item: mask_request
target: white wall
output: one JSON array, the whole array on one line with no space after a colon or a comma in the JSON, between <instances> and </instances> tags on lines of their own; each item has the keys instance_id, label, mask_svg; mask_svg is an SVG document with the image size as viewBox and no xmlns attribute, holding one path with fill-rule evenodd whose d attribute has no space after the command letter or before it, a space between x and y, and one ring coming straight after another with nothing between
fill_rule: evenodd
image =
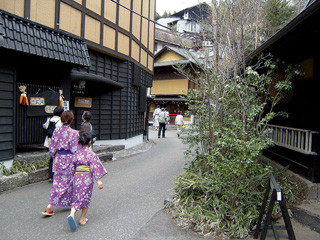
<instances>
[{"instance_id":1,"label":"white wall","mask_svg":"<svg viewBox=\"0 0 320 240\"><path fill-rule=\"evenodd\" d=\"M142 134L128 139L110 140L100 140L96 141L94 145L124 145L126 149L134 147L143 143L143 136Z\"/></svg>"}]
</instances>

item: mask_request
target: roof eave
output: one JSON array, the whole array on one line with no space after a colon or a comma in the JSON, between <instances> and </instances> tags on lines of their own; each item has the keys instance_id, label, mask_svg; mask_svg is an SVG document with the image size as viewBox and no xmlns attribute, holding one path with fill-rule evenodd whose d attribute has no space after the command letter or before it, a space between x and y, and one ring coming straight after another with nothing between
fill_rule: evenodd
<instances>
[{"instance_id":1,"label":"roof eave","mask_svg":"<svg viewBox=\"0 0 320 240\"><path fill-rule=\"evenodd\" d=\"M281 29L260 46L248 55L247 60L248 61L255 58L258 55L274 44L276 42L287 35L288 33L298 25L304 21L309 17L316 11L319 9L320 5L320 1L316 1L311 5L299 14Z\"/></svg>"}]
</instances>

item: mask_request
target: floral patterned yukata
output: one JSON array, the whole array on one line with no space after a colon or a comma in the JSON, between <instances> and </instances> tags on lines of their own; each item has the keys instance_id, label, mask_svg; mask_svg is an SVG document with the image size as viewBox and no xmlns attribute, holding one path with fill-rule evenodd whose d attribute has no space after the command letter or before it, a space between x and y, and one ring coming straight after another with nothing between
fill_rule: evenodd
<instances>
[{"instance_id":1,"label":"floral patterned yukata","mask_svg":"<svg viewBox=\"0 0 320 240\"><path fill-rule=\"evenodd\" d=\"M55 172L53 181L53 185L50 193L49 200L49 204L56 206L71 206L73 199L72 200L73 194L73 181L74 171L75 171L73 162L74 154L77 150L78 143L79 139L79 135L77 131L73 129L68 125L63 125L62 127L56 128L54 132L49 146L49 150L50 156L52 156L54 160Z\"/></svg>"},{"instance_id":2,"label":"floral patterned yukata","mask_svg":"<svg viewBox=\"0 0 320 240\"><path fill-rule=\"evenodd\" d=\"M78 149L75 155L74 160L74 164L77 169L74 178L73 186L74 202L71 207L77 210L77 211L83 208L88 208L90 204L94 182L93 177L97 180L101 178L108 173L106 169L105 169L96 153L91 150L85 146L79 144ZM79 171L79 166L83 167L87 167L90 172L86 171Z\"/></svg>"}]
</instances>

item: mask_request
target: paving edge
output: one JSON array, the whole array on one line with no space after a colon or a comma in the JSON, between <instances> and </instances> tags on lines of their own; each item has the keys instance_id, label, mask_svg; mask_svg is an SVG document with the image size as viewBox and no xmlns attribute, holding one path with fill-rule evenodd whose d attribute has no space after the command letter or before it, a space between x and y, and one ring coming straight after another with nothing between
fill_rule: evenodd
<instances>
[{"instance_id":1,"label":"paving edge","mask_svg":"<svg viewBox=\"0 0 320 240\"><path fill-rule=\"evenodd\" d=\"M293 216L292 217L298 222L305 226L307 226L312 230L318 232L316 233L320 233L320 218L316 216L312 213L307 210L297 207L293 207L291 210L293 214Z\"/></svg>"},{"instance_id":2,"label":"paving edge","mask_svg":"<svg viewBox=\"0 0 320 240\"><path fill-rule=\"evenodd\" d=\"M48 168L43 168L35 171L31 173L22 172L7 176L0 175L0 194L7 191L30 184L42 181L47 180L49 176Z\"/></svg>"},{"instance_id":3,"label":"paving edge","mask_svg":"<svg viewBox=\"0 0 320 240\"><path fill-rule=\"evenodd\" d=\"M0 175L0 194L10 190L30 184L47 180L49 177L48 167L39 169L31 173L22 172L7 176ZM100 149L103 150L97 153L102 162L105 162L114 160L114 155L118 152L122 152L118 155L119 159L135 155L140 153L145 152L152 148L156 143L152 141L144 142L144 147L138 147L126 150L123 146L116 146L114 149L110 148L116 152L106 152L105 149ZM48 155L47 153L44 155Z\"/></svg>"}]
</instances>

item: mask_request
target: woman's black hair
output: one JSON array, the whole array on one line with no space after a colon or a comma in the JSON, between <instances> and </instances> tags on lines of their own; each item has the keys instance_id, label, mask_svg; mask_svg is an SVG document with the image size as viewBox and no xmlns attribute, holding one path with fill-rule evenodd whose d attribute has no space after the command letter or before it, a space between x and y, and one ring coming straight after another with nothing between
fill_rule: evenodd
<instances>
[{"instance_id":1,"label":"woman's black hair","mask_svg":"<svg viewBox=\"0 0 320 240\"><path fill-rule=\"evenodd\" d=\"M86 122L90 122L92 117L92 115L90 111L84 111L82 116L83 118Z\"/></svg>"},{"instance_id":2,"label":"woman's black hair","mask_svg":"<svg viewBox=\"0 0 320 240\"><path fill-rule=\"evenodd\" d=\"M57 106L54 110L53 114L55 115L53 116L59 116L60 117L64 110L64 108L60 106Z\"/></svg>"},{"instance_id":3,"label":"woman's black hair","mask_svg":"<svg viewBox=\"0 0 320 240\"><path fill-rule=\"evenodd\" d=\"M91 133L87 131L82 131L84 132L79 132L79 143L84 146L87 146L91 140Z\"/></svg>"}]
</instances>

